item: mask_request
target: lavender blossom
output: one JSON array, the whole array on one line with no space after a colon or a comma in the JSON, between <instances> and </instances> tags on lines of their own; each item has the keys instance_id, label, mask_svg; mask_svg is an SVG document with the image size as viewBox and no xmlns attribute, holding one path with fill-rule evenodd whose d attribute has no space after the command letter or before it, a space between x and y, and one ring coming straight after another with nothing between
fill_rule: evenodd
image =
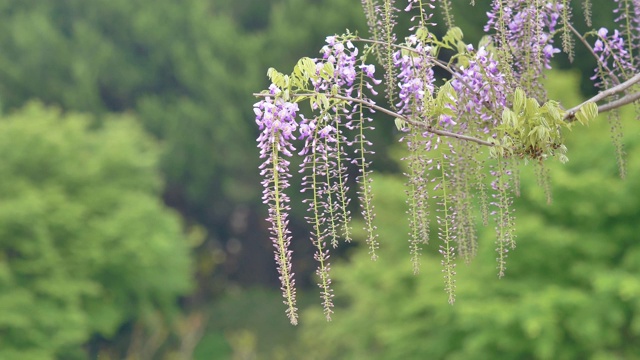
<instances>
[{"instance_id":1,"label":"lavender blossom","mask_svg":"<svg viewBox=\"0 0 640 360\"><path fill-rule=\"evenodd\" d=\"M495 114L507 105L506 97L508 93L505 77L498 69L498 63L495 58L482 47L476 52L471 44L466 49L472 55L467 66L458 68L451 83L458 96L458 108L454 109L459 117L465 116L468 120L475 119L475 125L482 133L487 134L496 126L500 118ZM468 121L460 125L468 128L472 121Z\"/></svg>"},{"instance_id":2,"label":"lavender blossom","mask_svg":"<svg viewBox=\"0 0 640 360\"><path fill-rule=\"evenodd\" d=\"M398 96L400 101L394 105L399 108L398 113L422 117L429 109L428 103L432 98L435 78L432 67L434 59L430 54L432 49L429 45L424 44L414 35L407 38L407 45L416 50L414 52L402 51L397 51L394 55L394 65L398 70L398 86L400 89Z\"/></svg>"},{"instance_id":3,"label":"lavender blossom","mask_svg":"<svg viewBox=\"0 0 640 360\"><path fill-rule=\"evenodd\" d=\"M291 143L298 125L295 118L298 110L297 104L287 102L280 98L273 99L268 97L254 105L254 112L256 116L256 122L261 132L257 139L260 152L260 158L265 159L260 168L263 179L262 184L264 188L262 197L263 201L269 208L269 217L271 237L275 251L275 256L285 304L287 308L287 314L292 324L297 324L296 293L294 275L291 267L290 232L288 228L289 196L283 191L290 186L288 179L291 177L288 167L290 163L286 158L290 157L295 149ZM280 94L280 89L272 85L269 90L272 95Z\"/></svg>"},{"instance_id":4,"label":"lavender blossom","mask_svg":"<svg viewBox=\"0 0 640 360\"><path fill-rule=\"evenodd\" d=\"M630 54L630 64L640 64L640 0L613 0L619 5L613 12L619 15L615 20L616 23L620 24L622 36L626 38L627 49Z\"/></svg>"},{"instance_id":5,"label":"lavender blossom","mask_svg":"<svg viewBox=\"0 0 640 360\"><path fill-rule=\"evenodd\" d=\"M612 75L617 78L621 78L625 79L630 77L637 71L634 67L630 51L627 48L625 40L617 29L610 35L608 29L604 28L600 28L597 32L598 39L595 42L593 49L598 56L599 66L595 69L596 74L590 79L594 80L601 76L601 81L596 82L596 86L600 87L604 85L608 86L617 81L606 78ZM613 74L605 74L603 67L610 68Z\"/></svg>"},{"instance_id":6,"label":"lavender blossom","mask_svg":"<svg viewBox=\"0 0 640 360\"><path fill-rule=\"evenodd\" d=\"M553 38L563 5L555 2L547 2L542 6L526 0L515 0L510 2L508 6L501 0L494 0L491 11L487 13L488 21L484 29L486 33L494 30L498 33L494 38L502 48L508 48L514 51L512 62L515 79L518 83L513 85L528 89L528 95L540 98L545 98L543 89L539 82L543 69L551 69L551 58L561 50L554 46Z\"/></svg>"}]
</instances>

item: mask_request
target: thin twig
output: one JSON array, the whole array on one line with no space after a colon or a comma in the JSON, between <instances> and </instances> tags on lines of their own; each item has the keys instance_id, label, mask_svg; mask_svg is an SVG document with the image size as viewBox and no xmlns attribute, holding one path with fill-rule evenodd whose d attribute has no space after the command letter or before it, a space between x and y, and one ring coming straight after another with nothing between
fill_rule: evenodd
<instances>
[{"instance_id":1,"label":"thin twig","mask_svg":"<svg viewBox=\"0 0 640 360\"><path fill-rule=\"evenodd\" d=\"M620 85L620 81L614 73L609 68L606 64L601 61L599 57L594 50L586 40L571 24L567 24L569 28L578 38L585 46L590 52L596 60L601 67L606 70L608 74L612 77L612 79L616 85Z\"/></svg>"},{"instance_id":2,"label":"thin twig","mask_svg":"<svg viewBox=\"0 0 640 360\"><path fill-rule=\"evenodd\" d=\"M383 41L358 37L353 38L348 40L375 44L376 45L385 46L389 46L389 44ZM420 52L415 49L408 46L393 43L395 44L391 44L391 46L395 48L402 49L419 54Z\"/></svg>"},{"instance_id":3,"label":"thin twig","mask_svg":"<svg viewBox=\"0 0 640 360\"><path fill-rule=\"evenodd\" d=\"M448 63L430 55L430 60L432 60L434 64L439 67L453 75L457 75L451 68ZM357 37L351 41L356 41L375 44L380 46L387 45L386 43L381 41L363 38ZM393 47L411 52L416 54L423 55L417 49L407 46L396 44L392 44Z\"/></svg>"}]
</instances>

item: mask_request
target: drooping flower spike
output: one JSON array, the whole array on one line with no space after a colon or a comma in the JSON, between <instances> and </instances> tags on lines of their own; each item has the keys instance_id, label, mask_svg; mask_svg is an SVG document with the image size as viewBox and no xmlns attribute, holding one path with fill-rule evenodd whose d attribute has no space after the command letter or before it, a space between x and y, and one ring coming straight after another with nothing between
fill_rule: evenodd
<instances>
[{"instance_id":1,"label":"drooping flower spike","mask_svg":"<svg viewBox=\"0 0 640 360\"><path fill-rule=\"evenodd\" d=\"M326 318L330 321L334 308L329 252L343 240L352 241L350 199L357 197L361 211L365 242L372 259L376 260L380 246L376 230L370 160L373 113L392 118L406 147L405 165L410 251L414 273L419 273L422 246L431 240L431 219L435 218L445 289L452 304L455 298L457 260L471 261L478 249L474 205L479 204L484 226L493 218L495 225L498 276L505 276L507 253L515 248L513 194L519 194L516 163L522 159L536 163L539 179L551 200L544 161L554 157L567 162L563 131L577 123L586 124L603 111L608 111L639 100L640 0L616 0L618 30L602 29L588 33L596 38L592 44L571 25L573 10L568 0L493 0L485 30L489 36L476 45L464 43L462 31L454 25L450 0L407 0L396 9L396 0L361 0L372 38L367 40L354 34L328 36L318 58L302 58L289 76L270 69L271 87L259 95L263 99L253 106L260 133L257 140L263 162L260 168L264 186L263 199L268 208L271 235L287 314L294 325L298 320L288 217L292 210L288 193L293 176L290 172L290 157L300 156L300 180L317 268L318 284ZM547 97L541 82L559 50L554 43L561 34L563 47L571 60L576 37L599 61L594 78L604 90L584 103L568 109ZM400 8L411 13L410 35L398 44L395 29ZM387 105L374 102L380 83L375 66L366 59L374 54L382 67ZM437 3L449 29L441 38L430 32ZM620 130L614 111L610 117L615 139ZM622 147L616 145L621 172L624 168ZM436 69L446 71L446 79L435 79ZM589 15L590 3L585 1L584 12ZM606 105L596 103L612 98Z\"/></svg>"}]
</instances>

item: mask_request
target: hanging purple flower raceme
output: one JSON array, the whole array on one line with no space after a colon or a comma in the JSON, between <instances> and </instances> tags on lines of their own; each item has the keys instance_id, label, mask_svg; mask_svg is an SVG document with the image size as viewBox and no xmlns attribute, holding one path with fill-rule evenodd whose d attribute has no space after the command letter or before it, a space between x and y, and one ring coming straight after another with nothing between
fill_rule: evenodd
<instances>
[{"instance_id":1,"label":"hanging purple flower raceme","mask_svg":"<svg viewBox=\"0 0 640 360\"><path fill-rule=\"evenodd\" d=\"M420 272L420 256L423 246L429 242L430 230L430 206L429 202L430 198L429 179L427 172L431 159L426 156L428 139L419 127L409 126L403 130L406 134L399 140L405 143L409 154L401 159L406 163L406 170L404 174L407 178L405 185L405 192L407 196L407 213L409 216L409 245L414 275Z\"/></svg>"},{"instance_id":2,"label":"hanging purple flower raceme","mask_svg":"<svg viewBox=\"0 0 640 360\"><path fill-rule=\"evenodd\" d=\"M615 20L621 27L622 36L625 37L627 45L627 50L630 55L630 63L636 65L640 64L640 0L613 0L619 5L613 12L619 15Z\"/></svg>"},{"instance_id":3,"label":"hanging purple flower raceme","mask_svg":"<svg viewBox=\"0 0 640 360\"><path fill-rule=\"evenodd\" d=\"M457 255L455 245L457 241L458 229L459 221L457 221L459 215L454 204L454 200L451 186L450 177L454 176L456 164L452 156L456 154L450 142L447 142L449 153L445 150L441 153L441 158L433 162L428 171L432 174L440 174L433 177L436 184L433 191L440 191L441 195L438 200L439 207L436 211L436 220L438 227L438 237L442 242L439 246L439 253L444 257L441 261L445 290L448 296L448 302L452 305L455 301L455 289L456 261Z\"/></svg>"},{"instance_id":4,"label":"hanging purple flower raceme","mask_svg":"<svg viewBox=\"0 0 640 360\"><path fill-rule=\"evenodd\" d=\"M513 211L513 200L510 192L512 171L508 169L508 163L503 159L499 159L497 165L493 166L490 173L494 178L490 184L495 193L491 195L493 199L490 204L492 210L490 214L494 219L496 224L495 228L496 232L496 247L498 267L498 276L503 277L506 270L506 260L509 250L515 248L515 236L514 232L515 226Z\"/></svg>"},{"instance_id":5,"label":"hanging purple flower raceme","mask_svg":"<svg viewBox=\"0 0 640 360\"><path fill-rule=\"evenodd\" d=\"M513 52L513 73L518 86L524 87L529 95L537 97L544 97L544 91L539 81L542 77L543 69L551 69L551 58L561 50L554 46L553 36L563 7L561 3L523 0L510 1L508 6L501 0L494 0L491 11L487 13L488 21L484 28L485 32L496 31L494 38L502 48L508 48Z\"/></svg>"},{"instance_id":6,"label":"hanging purple flower raceme","mask_svg":"<svg viewBox=\"0 0 640 360\"><path fill-rule=\"evenodd\" d=\"M426 177L428 165L428 159L425 155L428 149L433 133L424 133L423 129L406 123L402 131L406 133L399 141L406 143L409 154L402 159L408 165L405 174L407 178L406 189L409 218L409 244L414 275L420 272L420 256L423 245L428 243L429 237L429 218L430 214L429 203L430 194L429 183ZM420 41L416 35L411 35L406 40L406 47L412 48L394 52L394 65L397 70L398 97L399 101L395 104L398 113L415 119L427 119L432 107L435 77L432 67L435 60L431 54L432 48ZM418 5L410 1L409 8ZM421 23L424 18L424 14L421 14Z\"/></svg>"},{"instance_id":7,"label":"hanging purple flower raceme","mask_svg":"<svg viewBox=\"0 0 640 360\"><path fill-rule=\"evenodd\" d=\"M558 23L563 5L559 3L548 2L541 6L528 0L515 1L508 7L504 7L501 0L495 0L493 6L492 11L487 13L488 17L488 21L484 28L485 33L492 30L501 31L499 20L499 13L502 12L506 32L505 36L507 41L511 48L517 51L521 49L536 54L541 52L544 56L540 59L544 68L550 68L550 60L554 54L560 52L560 49L555 48L553 44L553 34ZM520 64L521 67L528 64Z\"/></svg>"},{"instance_id":8,"label":"hanging purple flower raceme","mask_svg":"<svg viewBox=\"0 0 640 360\"><path fill-rule=\"evenodd\" d=\"M310 197L306 201L310 215L306 217L312 228L312 242L316 248L314 257L318 264L317 272L325 314L329 320L333 310L333 296L329 271L329 255L327 240L336 248L340 235L350 242L350 213L347 208L349 204L346 162L349 160L345 152L345 147L348 143L343 130L347 127L346 120L352 106L350 101L335 102L327 107L322 101L312 102L312 108L319 111L320 115L313 118L303 118L300 128L300 138L305 144L300 153L304 158L301 166L303 191ZM311 80L314 90L321 94L331 93L350 98L354 91L354 85L359 73L373 75L375 69L372 65L356 66L358 50L351 42L342 40L334 36L326 38L327 44L321 50L322 58L316 60L316 74ZM370 91L374 91L371 84L367 84Z\"/></svg>"},{"instance_id":9,"label":"hanging purple flower raceme","mask_svg":"<svg viewBox=\"0 0 640 360\"><path fill-rule=\"evenodd\" d=\"M322 48L323 59L317 61L316 67L320 73L327 62L333 66L333 75L327 80L320 76L313 83L315 90L321 92L331 90L344 97L353 97L361 102L345 101L331 107L332 116L330 122L326 121L315 125L324 127L331 125L330 137L325 138L325 142L323 150L327 151L327 158L335 162L331 171L327 170L329 177L327 190L337 188L338 204L342 213L342 222L349 223L350 215L346 209L348 202L346 195L346 167L343 161L349 160L358 166L359 175L356 180L360 184L358 191L367 233L367 242L374 259L376 246L373 222L373 207L371 203L371 198L369 161L364 159L370 145L365 136L365 132L372 128L367 125L372 120L365 115L363 102L374 104L365 94L364 89L369 93L377 95L374 86L380 84L381 80L375 79L375 69L373 65L364 63L357 65L358 49L349 41L339 41L338 37L327 37L327 45ZM346 145L352 147L356 153L352 159L348 159L343 148ZM349 130L354 133L355 139L347 141L344 135L343 130ZM326 139L336 139L332 141L327 142ZM332 179L337 180L334 184Z\"/></svg>"},{"instance_id":10,"label":"hanging purple flower raceme","mask_svg":"<svg viewBox=\"0 0 640 360\"><path fill-rule=\"evenodd\" d=\"M636 71L632 62L631 53L628 51L625 39L617 29L610 34L609 30L605 28L600 28L597 33L598 38L595 42L593 49L598 56L599 64L595 71L597 73L590 79L595 80L599 78L601 80L596 82L596 86L601 87L609 87L620 81L608 78L613 75L616 78L626 79L634 75ZM613 73L609 73L608 69Z\"/></svg>"},{"instance_id":11,"label":"hanging purple flower raceme","mask_svg":"<svg viewBox=\"0 0 640 360\"><path fill-rule=\"evenodd\" d=\"M604 89L610 88L628 79L638 71L636 67L633 63L633 59L627 43L621 33L617 29L612 32L605 28L600 28L597 32L597 39L594 45L593 50L598 57L598 64L591 79L597 87ZM622 130L617 112L610 112L607 118L612 136L612 141L616 151L616 156L621 178L625 177L625 153L622 141ZM617 99L617 94L612 97Z\"/></svg>"},{"instance_id":12,"label":"hanging purple flower raceme","mask_svg":"<svg viewBox=\"0 0 640 360\"><path fill-rule=\"evenodd\" d=\"M487 134L499 123L500 117L496 116L507 104L508 89L504 75L499 71L498 63L492 54L488 53L483 46L478 51L474 51L473 46L468 44L467 50L471 56L467 67L459 67L453 77L451 84L457 95L458 108L454 109L458 118L464 117L469 120L475 119L477 127L482 133ZM467 129L470 125L470 121L465 121L460 126Z\"/></svg>"},{"instance_id":13,"label":"hanging purple flower raceme","mask_svg":"<svg viewBox=\"0 0 640 360\"><path fill-rule=\"evenodd\" d=\"M431 46L422 43L414 34L407 38L407 46L412 48L415 51L399 50L394 55L394 65L398 70L398 86L400 89L398 95L399 101L395 105L398 109L399 114L411 115L420 117L428 111L428 104L432 98L435 79L433 69L433 65L434 59L431 55Z\"/></svg>"},{"instance_id":14,"label":"hanging purple flower raceme","mask_svg":"<svg viewBox=\"0 0 640 360\"><path fill-rule=\"evenodd\" d=\"M555 47L553 36L556 30L555 28L558 24L558 20L563 9L563 5L559 3L552 3L550 2L545 5L543 13L543 17L542 21L544 25L543 28L543 32L540 36L538 46L542 48L543 58L543 64L546 69L551 69L551 60L554 54L562 52L559 48Z\"/></svg>"},{"instance_id":15,"label":"hanging purple flower raceme","mask_svg":"<svg viewBox=\"0 0 640 360\"><path fill-rule=\"evenodd\" d=\"M354 84L355 98L360 101L348 104L344 109L346 113L345 119L348 120L345 127L355 134L354 140L347 142L354 150L355 154L351 163L357 166L359 175L356 180L359 185L358 192L361 210L365 224L364 228L367 234L366 240L372 260L377 259L376 251L378 247L376 228L373 224L373 220L375 216L372 202L373 196L371 186L371 178L370 161L366 157L373 152L369 149L372 144L366 138L366 133L374 128L368 124L373 120L367 112L372 113L375 111L369 107L364 105L364 103L375 105L375 101L369 98L365 92L365 88L371 93L375 95L374 85L378 85L382 81L375 78L375 66L363 63L359 67L359 74L357 84Z\"/></svg>"},{"instance_id":16,"label":"hanging purple flower raceme","mask_svg":"<svg viewBox=\"0 0 640 360\"><path fill-rule=\"evenodd\" d=\"M268 207L271 237L275 251L275 256L285 304L287 308L286 312L292 324L297 324L296 293L294 275L292 271L290 243L291 238L288 226L289 198L285 191L290 185L289 161L287 160L295 149L291 143L295 136L294 134L297 129L296 114L299 110L297 104L285 101L277 96L281 91L275 85L271 85L270 92L275 98L267 97L254 105L254 112L256 116L256 122L261 132L257 139L261 157L264 161L260 166L260 174L263 178L262 183L264 188L262 197L263 201Z\"/></svg>"},{"instance_id":17,"label":"hanging purple flower raceme","mask_svg":"<svg viewBox=\"0 0 640 360\"><path fill-rule=\"evenodd\" d=\"M335 220L338 224L332 224L330 234L332 246L336 247L338 234L337 229L342 228L341 234L347 242L352 240L349 225L351 218L350 213L347 209L351 199L347 196L348 188L348 181L346 164L349 160L344 148L348 143L344 133L346 126L346 117L352 104L346 101L329 109L322 109L323 114L317 118L305 119L301 129L301 139L305 139L305 146L301 154L305 156L302 167L309 169L305 164L313 163L312 159L324 153L322 161L325 165L327 178L325 182L326 189L323 193L326 201L332 209L337 208ZM376 71L373 65L358 68L356 64L358 54L358 50L351 41L341 40L335 36L326 37L327 44L321 49L322 59L316 59L316 77L311 81L315 91L322 93L334 91L339 95L349 98L353 92L353 87L359 70L372 74ZM333 71L329 76L322 76L328 64ZM320 105L313 102L312 106L316 111ZM371 92L375 93L373 87L367 84ZM330 117L326 112L331 112Z\"/></svg>"},{"instance_id":18,"label":"hanging purple flower raceme","mask_svg":"<svg viewBox=\"0 0 640 360\"><path fill-rule=\"evenodd\" d=\"M300 172L305 174L302 180L303 192L308 194L309 198L302 201L308 204L309 215L305 218L312 227L312 242L316 249L314 258L318 263L317 272L325 316L329 321L333 312L333 292L331 288L329 253L327 242L329 238L333 247L337 246L339 234L339 227L347 227L342 210L347 211L341 207L339 181L340 175L336 159L336 129L330 124L330 120L326 117L320 120L303 118L301 126L301 137L305 142L304 148L299 154L304 156Z\"/></svg>"},{"instance_id":19,"label":"hanging purple flower raceme","mask_svg":"<svg viewBox=\"0 0 640 360\"><path fill-rule=\"evenodd\" d=\"M404 9L405 12L409 12L415 9L417 9L420 15L416 15L411 18L411 22L417 22L419 26L436 25L433 23L429 22L433 15L433 9L435 9L435 4L436 0L408 0L407 5ZM414 26L408 30L414 30L415 28Z\"/></svg>"}]
</instances>

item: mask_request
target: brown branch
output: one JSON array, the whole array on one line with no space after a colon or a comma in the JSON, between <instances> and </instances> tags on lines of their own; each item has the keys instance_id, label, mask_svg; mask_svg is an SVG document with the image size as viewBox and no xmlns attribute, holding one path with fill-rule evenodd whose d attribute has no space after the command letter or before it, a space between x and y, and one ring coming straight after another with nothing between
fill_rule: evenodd
<instances>
[{"instance_id":1,"label":"brown branch","mask_svg":"<svg viewBox=\"0 0 640 360\"><path fill-rule=\"evenodd\" d=\"M622 92L637 83L640 83L640 72L626 81L620 84L605 90L580 104L568 110L567 111L564 117L565 120L572 121L575 117L576 114L582 106L589 102L595 103L615 94ZM636 101L640 97L640 93L632 93L612 102L599 106L598 109L599 113L609 111L613 109L630 103Z\"/></svg>"},{"instance_id":2,"label":"brown branch","mask_svg":"<svg viewBox=\"0 0 640 360\"><path fill-rule=\"evenodd\" d=\"M339 95L332 95L332 97L346 101L351 101L362 104L374 110L382 112L411 124L422 128L429 132L442 136L456 138L462 140L475 142L482 145L493 146L496 144L473 137L443 130L434 129L431 125L429 125L424 122L415 120L387 109L360 99L347 97ZM303 94L301 96L310 95L308 94Z\"/></svg>"},{"instance_id":3,"label":"brown branch","mask_svg":"<svg viewBox=\"0 0 640 360\"><path fill-rule=\"evenodd\" d=\"M640 92L629 94L621 98L600 106L598 108L598 112L601 113L615 109L634 102L640 100Z\"/></svg>"},{"instance_id":4,"label":"brown branch","mask_svg":"<svg viewBox=\"0 0 640 360\"><path fill-rule=\"evenodd\" d=\"M325 94L328 97L351 102L360 103L373 110L378 111L396 118L418 127L422 128L426 131L437 135L459 139L461 140L474 142L486 146L495 146L495 144L481 139L470 136L433 128L432 126L424 122L413 119L362 99L348 97L336 94L337 95ZM292 94L293 97L314 96L318 94L312 93L303 93L299 94ZM265 97L270 96L270 94L258 93L252 94L257 97Z\"/></svg>"},{"instance_id":5,"label":"brown branch","mask_svg":"<svg viewBox=\"0 0 640 360\"><path fill-rule=\"evenodd\" d=\"M434 56L430 56L433 64L439 67L453 75L457 75L446 62L441 60ZM376 45L387 45L386 43L381 41L357 37L351 40L356 41L375 44ZM392 44L393 47L415 53L416 54L422 54L414 48L407 46L396 44Z\"/></svg>"},{"instance_id":6,"label":"brown branch","mask_svg":"<svg viewBox=\"0 0 640 360\"><path fill-rule=\"evenodd\" d=\"M407 46L396 44L389 44L383 41L358 37L354 37L354 38L348 40L369 43L382 46L387 46L391 45L392 47L402 49L413 52L417 53L419 52L415 49Z\"/></svg>"}]
</instances>

